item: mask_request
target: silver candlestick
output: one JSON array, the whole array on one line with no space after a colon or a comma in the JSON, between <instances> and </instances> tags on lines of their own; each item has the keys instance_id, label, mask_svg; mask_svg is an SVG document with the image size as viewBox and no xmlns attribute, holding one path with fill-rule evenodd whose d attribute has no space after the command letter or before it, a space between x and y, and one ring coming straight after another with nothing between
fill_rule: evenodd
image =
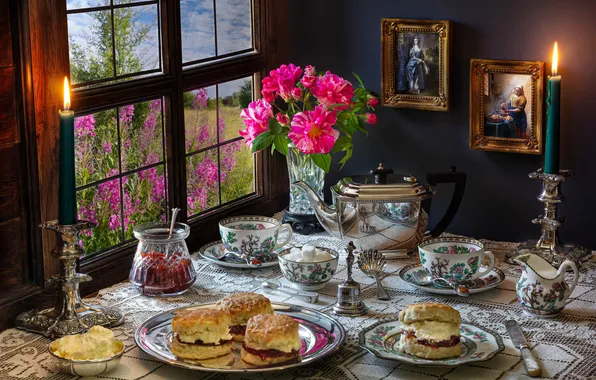
<instances>
[{"instance_id":1,"label":"silver candlestick","mask_svg":"<svg viewBox=\"0 0 596 380\"><path fill-rule=\"evenodd\" d=\"M41 224L42 228L56 232L58 240L56 248L52 252L52 256L60 260L61 268L59 276L53 276L48 280L49 284L58 288L58 296L54 308L43 310L31 310L17 316L15 323L16 327L22 329L43 334L48 337L55 338L84 332L93 326L98 325L113 327L122 324L124 320L123 315L117 311L105 309L101 306L87 304L81 299L78 284L92 280L89 275L77 273L76 269L77 261L83 253L78 244L78 235L82 230L94 228L97 224L86 221L79 221L72 225L60 225L57 220Z\"/></svg>"},{"instance_id":2,"label":"silver candlestick","mask_svg":"<svg viewBox=\"0 0 596 380\"><path fill-rule=\"evenodd\" d=\"M366 314L368 310L361 299L360 285L352 279L352 269L354 262L354 255L353 253L356 248L354 244L350 241L347 248L347 252L348 252L346 260L347 266L347 277L345 281L338 285L337 300L336 304L333 307L333 312L338 315L355 316Z\"/></svg>"},{"instance_id":3,"label":"silver candlestick","mask_svg":"<svg viewBox=\"0 0 596 380\"><path fill-rule=\"evenodd\" d=\"M564 260L569 259L580 265L591 257L591 252L582 246L569 244L563 244L560 240L558 234L558 229L566 220L566 218L557 216L557 207L565 198L561 191L561 183L574 174L568 170L563 170L556 174L552 174L544 173L542 168L537 171L529 174L529 178L541 180L543 185L542 190L537 199L544 203L544 214L532 220L532 223L541 225L541 237L537 240L529 240L521 244L516 251L507 254L507 262L514 263L513 259L519 255L527 253L533 253L539 255L556 267L559 267Z\"/></svg>"}]
</instances>

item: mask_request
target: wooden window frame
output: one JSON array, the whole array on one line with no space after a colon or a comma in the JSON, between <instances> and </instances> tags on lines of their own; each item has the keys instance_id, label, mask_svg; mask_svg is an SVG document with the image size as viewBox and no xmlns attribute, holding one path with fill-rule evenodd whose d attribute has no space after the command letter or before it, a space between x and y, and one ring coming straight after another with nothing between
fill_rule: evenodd
<instances>
[{"instance_id":1,"label":"wooden window frame","mask_svg":"<svg viewBox=\"0 0 596 380\"><path fill-rule=\"evenodd\" d=\"M162 63L163 73L109 86L109 96L104 95L106 87L81 88L73 91L72 108L79 115L140 102L165 96L166 167L168 171L168 202L181 208L182 220L187 221L185 190L178 190L186 181L186 167L184 125L183 92L257 74L253 91L257 96L258 78L287 59L286 45L288 0L252 0L255 8L253 39L256 53L246 54L216 62L207 62L191 67L182 65L180 14L179 0L162 0L159 9L161 13ZM29 3L28 16L31 32L32 92L34 100L37 143L37 165L40 197L35 204L39 205L39 221L56 219L58 192L58 111L62 99L60 82L69 73L68 38L65 0L38 0ZM282 156L259 153L254 156L258 173L255 186L256 194L209 212L190 222L191 234L187 241L189 249L196 249L202 244L218 238L217 223L222 217L233 214L261 214L270 215L287 207L289 188L285 161ZM132 243L82 261L80 271L91 275L95 280L81 285L83 295L127 278L136 246ZM50 254L55 244L55 237L32 226L32 233L41 237L43 251L44 273L46 277L56 272L58 263ZM46 23L49 14L53 23Z\"/></svg>"}]
</instances>

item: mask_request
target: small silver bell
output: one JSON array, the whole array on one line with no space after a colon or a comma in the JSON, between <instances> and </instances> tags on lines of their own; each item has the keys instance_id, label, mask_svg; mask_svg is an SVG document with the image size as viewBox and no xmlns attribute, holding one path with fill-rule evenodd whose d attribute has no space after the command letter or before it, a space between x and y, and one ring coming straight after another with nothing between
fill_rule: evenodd
<instances>
[{"instance_id":1,"label":"small silver bell","mask_svg":"<svg viewBox=\"0 0 596 380\"><path fill-rule=\"evenodd\" d=\"M337 300L336 304L333 307L334 314L348 316L359 316L367 313L368 309L362 301L361 298L360 284L352 279L352 268L354 261L354 257L353 252L356 248L354 244L350 241L347 248L348 255L346 259L347 265L347 278L345 281L338 285Z\"/></svg>"}]
</instances>

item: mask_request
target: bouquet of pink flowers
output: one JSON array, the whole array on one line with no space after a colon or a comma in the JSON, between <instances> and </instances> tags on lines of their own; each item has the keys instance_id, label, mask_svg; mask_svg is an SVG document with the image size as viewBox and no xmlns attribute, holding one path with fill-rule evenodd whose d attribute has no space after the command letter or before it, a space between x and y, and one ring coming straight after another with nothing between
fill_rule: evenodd
<instances>
[{"instance_id":1,"label":"bouquet of pink flowers","mask_svg":"<svg viewBox=\"0 0 596 380\"><path fill-rule=\"evenodd\" d=\"M374 109L379 100L368 92L359 77L354 74L360 85L356 90L350 82L330 72L316 74L315 67L308 65L304 70L293 64L284 64L262 79L262 98L250 103L248 107L242 110L241 115L246 128L239 132L253 152L265 149L271 145L272 152L276 150L287 156L290 144L301 153L309 155L317 166L328 172L331 161L330 152L346 152L344 156L339 163L344 164L352 155L352 137L355 132L360 131L367 135L366 124L374 125L377 120ZM280 101L276 102L280 98L285 104Z\"/></svg>"}]
</instances>

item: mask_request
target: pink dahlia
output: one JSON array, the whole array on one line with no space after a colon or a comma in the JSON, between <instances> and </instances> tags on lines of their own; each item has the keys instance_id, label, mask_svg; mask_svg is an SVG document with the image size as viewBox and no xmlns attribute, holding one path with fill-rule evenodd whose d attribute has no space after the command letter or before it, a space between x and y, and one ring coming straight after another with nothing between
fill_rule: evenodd
<instances>
[{"instance_id":1,"label":"pink dahlia","mask_svg":"<svg viewBox=\"0 0 596 380\"><path fill-rule=\"evenodd\" d=\"M335 104L345 104L345 106L338 107L337 110L343 110L347 108L354 95L354 88L350 82L328 71L323 76L319 76L316 83L311 90L313 94L322 105L329 106Z\"/></svg>"},{"instance_id":2,"label":"pink dahlia","mask_svg":"<svg viewBox=\"0 0 596 380\"><path fill-rule=\"evenodd\" d=\"M335 112L327 110L323 107L319 105L312 111L306 111L297 113L292 120L291 125L291 131L288 136L298 150L306 154L325 154L330 152L339 136L339 132L332 127L336 122L336 116Z\"/></svg>"},{"instance_id":3,"label":"pink dahlia","mask_svg":"<svg viewBox=\"0 0 596 380\"><path fill-rule=\"evenodd\" d=\"M270 71L270 75L262 79L262 88L261 92L265 100L271 103L278 94L286 101L292 99L292 95L291 92L297 82L302 74L302 70L300 67L293 64L287 65L283 64L278 69Z\"/></svg>"},{"instance_id":4,"label":"pink dahlia","mask_svg":"<svg viewBox=\"0 0 596 380\"><path fill-rule=\"evenodd\" d=\"M258 99L258 100L251 102L248 107L242 110L241 116L246 127L244 130L240 130L239 133L246 141L246 145L251 148L253 142L256 137L268 129L268 122L269 118L273 117L273 113L271 105L266 101L262 99Z\"/></svg>"}]
</instances>

